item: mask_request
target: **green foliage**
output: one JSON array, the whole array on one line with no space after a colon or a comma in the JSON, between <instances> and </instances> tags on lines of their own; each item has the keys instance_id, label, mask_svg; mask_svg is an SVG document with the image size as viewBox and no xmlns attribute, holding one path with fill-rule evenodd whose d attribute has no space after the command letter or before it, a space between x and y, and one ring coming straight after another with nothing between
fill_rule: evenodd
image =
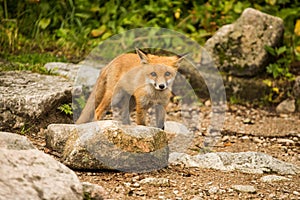
<instances>
[{"instance_id":1,"label":"green foliage","mask_svg":"<svg viewBox=\"0 0 300 200\"><path fill-rule=\"evenodd\" d=\"M291 47L284 46L273 48L269 46L265 46L266 51L272 56L274 62L270 63L266 68L268 74L272 75L272 79L266 79L262 82L269 87L269 91L262 100L263 100L264 103L271 104L278 103L284 99L290 96L291 84L295 77L294 76L289 70L292 59L292 55L293 48Z\"/></svg>"},{"instance_id":2,"label":"green foliage","mask_svg":"<svg viewBox=\"0 0 300 200\"><path fill-rule=\"evenodd\" d=\"M243 100L241 99L237 96L233 94L234 95L230 96L229 101L231 104L239 104L243 103Z\"/></svg>"},{"instance_id":3,"label":"green foliage","mask_svg":"<svg viewBox=\"0 0 300 200\"><path fill-rule=\"evenodd\" d=\"M28 54L14 55L10 54L6 55L2 55L6 58L5 63L1 64L0 69L0 71L15 70L26 70L43 74L49 74L53 75L54 74L52 71L48 70L43 65L49 62L60 61L62 62L67 60L63 56L62 58L56 57L51 54L26 53Z\"/></svg>"},{"instance_id":4,"label":"green foliage","mask_svg":"<svg viewBox=\"0 0 300 200\"><path fill-rule=\"evenodd\" d=\"M71 104L64 104L58 107L58 109L62 112L67 115L72 115L73 114L73 110Z\"/></svg>"},{"instance_id":5,"label":"green foliage","mask_svg":"<svg viewBox=\"0 0 300 200\"><path fill-rule=\"evenodd\" d=\"M270 63L267 67L267 73L271 74L275 79L278 78L291 79L294 77L293 76L289 71L289 69L291 61L291 57L289 52L287 50L289 49L285 46L284 46L277 48L273 48L269 46L265 46L266 51L275 59L275 62L274 63Z\"/></svg>"},{"instance_id":6,"label":"green foliage","mask_svg":"<svg viewBox=\"0 0 300 200\"><path fill-rule=\"evenodd\" d=\"M183 33L192 39L202 44L220 27L236 20L245 8L252 7L266 13L283 18L285 26L284 43L282 47L272 49L266 46L266 50L277 60L267 67L267 71L274 79L292 79L289 69L290 63L300 59L300 2L289 0L226 0L222 1L216 0L183 1L177 0L142 1L132 0L127 1L115 0L104 1L100 0L62 0L58 1L36 0L0 0L0 55L0 61L7 59L9 64L2 65L0 70L29 70L47 74L51 73L44 68L42 63L60 60L60 58L55 59L44 57L44 52L50 52L54 55L66 55L68 60L77 61L84 58L87 53L104 40L114 35L130 29L145 27L163 27ZM117 48L122 44L122 40L116 40L112 47L111 51L105 52L107 57L117 54ZM23 52L37 52L38 54L29 56ZM129 35L125 40L133 40L134 35ZM168 44L173 38L163 40Z\"/></svg>"},{"instance_id":7,"label":"green foliage","mask_svg":"<svg viewBox=\"0 0 300 200\"><path fill-rule=\"evenodd\" d=\"M20 130L19 133L22 135L24 135L30 131L32 127L28 127L25 125L23 125Z\"/></svg>"},{"instance_id":8,"label":"green foliage","mask_svg":"<svg viewBox=\"0 0 300 200\"><path fill-rule=\"evenodd\" d=\"M186 1L172 0L161 0L148 2L132 0L128 1L114 0L107 1L97 0L65 0L57 1L35 0L17 1L19 0L0 0L0 51L14 52L31 49L42 51L57 51L62 50L72 52L72 56L80 57L101 42L111 36L133 28L148 27L162 27L178 31L184 33L193 39L203 44L220 26L230 23L237 19L245 8L252 7L267 13L281 17L285 21L286 29L286 41L290 44L289 38L293 37L294 26L300 10L300 3L288 0L261 0L257 1L247 0L227 0L223 1L215 0Z\"/></svg>"}]
</instances>

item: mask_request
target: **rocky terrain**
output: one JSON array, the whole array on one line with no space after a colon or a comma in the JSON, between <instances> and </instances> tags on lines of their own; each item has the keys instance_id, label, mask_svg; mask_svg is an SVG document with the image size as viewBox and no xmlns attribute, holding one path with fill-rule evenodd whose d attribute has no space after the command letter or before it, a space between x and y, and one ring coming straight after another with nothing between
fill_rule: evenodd
<instances>
[{"instance_id":1,"label":"rocky terrain","mask_svg":"<svg viewBox=\"0 0 300 200\"><path fill-rule=\"evenodd\" d=\"M276 171L276 167L271 169L266 168L260 171L258 162L257 164L254 157L252 163L255 167L251 171L251 161L244 166L245 170L218 170L218 165L216 160L211 161L208 159L204 161L210 167L192 167L196 164L191 159L186 162L172 163L165 168L144 173L136 173L109 171L75 171L81 181L90 182L102 186L107 191L107 197L114 199L248 199L298 199L300 196L299 185L300 187L300 177L299 172L295 174ZM299 113L286 115L280 115L273 111L269 111L262 109L257 109L234 105L228 105L225 123L222 132L222 136L220 140L211 150L211 152L261 152L296 166L300 167L300 140L299 129L300 117ZM201 129L195 132L193 142L187 147L185 152L189 155L203 155L204 149L203 142L205 138L205 132L210 116L210 106L202 106L199 110L203 117L201 120ZM45 147L44 136L40 135L39 137L30 137L31 140L39 149L51 154L54 153ZM177 112L169 112L168 115L171 119ZM226 166L230 166L230 157ZM196 124L196 122L191 121L191 124ZM272 161L276 166L278 163ZM283 168L288 169L287 165ZM259 162L264 162L263 159Z\"/></svg>"},{"instance_id":2,"label":"rocky terrain","mask_svg":"<svg viewBox=\"0 0 300 200\"><path fill-rule=\"evenodd\" d=\"M255 99L260 99L268 92L258 75L264 71L270 58L264 49L264 45L277 46L282 38L283 24L282 20L247 8L236 23L222 28L207 42L206 47L213 56L220 70L225 73L216 85L213 78L205 85L199 74L194 73L184 66L181 72L195 89L201 83L205 91L209 85L214 93L185 105L182 96L174 96L167 109L168 113L165 131L152 127L153 111L149 113L148 127L133 126L125 127L115 122L111 111L108 112L104 121L87 123L82 125L74 125L73 116L67 115L67 108L57 109L61 106L76 102L76 98L87 96L82 90L91 88L95 81L102 65L97 68L89 64L90 60L77 65L65 63L49 63L45 66L47 70L52 70L61 76L52 76L20 71L0 72L0 151L0 199L164 199L300 199L300 116L299 109L300 83L299 74L295 77L289 98L285 98L276 108L255 105L250 102ZM229 95L245 99L242 105L226 102L224 96L217 93L224 90ZM208 58L204 52L200 65L209 68L212 62L204 62ZM214 77L203 73L206 80ZM196 90L196 96L201 97L201 90ZM244 62L252 59L251 66ZM222 78L225 84L219 88ZM262 51L261 58L255 54ZM218 96L221 102L214 102ZM134 112L131 116L133 122L135 118ZM74 113L75 120L79 113Z\"/></svg>"}]
</instances>

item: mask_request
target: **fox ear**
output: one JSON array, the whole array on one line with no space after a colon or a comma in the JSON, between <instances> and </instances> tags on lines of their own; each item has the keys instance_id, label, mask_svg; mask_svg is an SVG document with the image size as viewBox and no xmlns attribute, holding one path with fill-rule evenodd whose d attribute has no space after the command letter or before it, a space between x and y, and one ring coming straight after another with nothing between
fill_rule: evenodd
<instances>
[{"instance_id":1,"label":"fox ear","mask_svg":"<svg viewBox=\"0 0 300 200\"><path fill-rule=\"evenodd\" d=\"M149 63L149 59L146 54L146 53L141 50L138 48L136 48L136 52L140 59L140 62L143 64L148 64Z\"/></svg>"},{"instance_id":2,"label":"fox ear","mask_svg":"<svg viewBox=\"0 0 300 200\"><path fill-rule=\"evenodd\" d=\"M180 63L187 57L189 53L183 53L185 54L177 55L177 59L175 65L177 67L179 67Z\"/></svg>"}]
</instances>

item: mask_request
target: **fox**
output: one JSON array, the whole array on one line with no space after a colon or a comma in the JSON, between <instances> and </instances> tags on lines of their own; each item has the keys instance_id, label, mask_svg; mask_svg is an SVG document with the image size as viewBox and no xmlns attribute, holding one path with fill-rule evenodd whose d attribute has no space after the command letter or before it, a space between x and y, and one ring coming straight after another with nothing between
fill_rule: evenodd
<instances>
[{"instance_id":1,"label":"fox","mask_svg":"<svg viewBox=\"0 0 300 200\"><path fill-rule=\"evenodd\" d=\"M110 106L122 108L121 109L122 124L130 124L130 114L135 107L136 110L136 125L146 125L146 115L149 108L154 106L155 110L156 127L164 129L164 125L166 112L166 108L172 95L171 89L180 64L184 57L179 55L171 56L160 56L146 53L140 49L136 47L136 53L130 53L122 54L114 59L106 66L102 69L94 87L81 114L75 124L85 123L94 120L101 120L105 115Z\"/></svg>"}]
</instances>

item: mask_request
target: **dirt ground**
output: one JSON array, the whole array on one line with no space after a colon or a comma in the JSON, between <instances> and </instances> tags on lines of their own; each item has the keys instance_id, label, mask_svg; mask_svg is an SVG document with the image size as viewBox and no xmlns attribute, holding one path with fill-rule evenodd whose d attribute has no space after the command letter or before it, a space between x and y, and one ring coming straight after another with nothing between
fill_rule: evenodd
<instances>
[{"instance_id":1,"label":"dirt ground","mask_svg":"<svg viewBox=\"0 0 300 200\"><path fill-rule=\"evenodd\" d=\"M300 199L300 175L285 175L290 180L267 183L260 180L260 178L268 174L249 174L238 172L226 172L214 170L194 168L185 168L182 166L168 166L167 168L145 173L107 172L76 172L81 181L86 181L100 185L107 191L107 198L112 199L200 199ZM279 115L272 111L236 105L228 105L226 109L226 119L222 131L222 136L212 149L212 151L221 152L240 152L251 151L262 152L284 161L300 166L300 113L296 113L287 115ZM190 107L179 111L174 104L169 107L168 119L172 120L184 117L191 119L189 130L193 130L194 136L192 144L187 148L186 152L193 155L201 152L206 133L211 117L211 108L209 102L200 107ZM30 138L39 149L44 150L45 146L44 138L40 137L38 133L33 133ZM233 185L247 185L254 186L255 191L250 192L243 192L235 190ZM157 184L142 184L140 181L146 178L154 178ZM196 114L200 114L200 123L198 123L199 118L192 117ZM164 185L158 182L164 180Z\"/></svg>"}]
</instances>

